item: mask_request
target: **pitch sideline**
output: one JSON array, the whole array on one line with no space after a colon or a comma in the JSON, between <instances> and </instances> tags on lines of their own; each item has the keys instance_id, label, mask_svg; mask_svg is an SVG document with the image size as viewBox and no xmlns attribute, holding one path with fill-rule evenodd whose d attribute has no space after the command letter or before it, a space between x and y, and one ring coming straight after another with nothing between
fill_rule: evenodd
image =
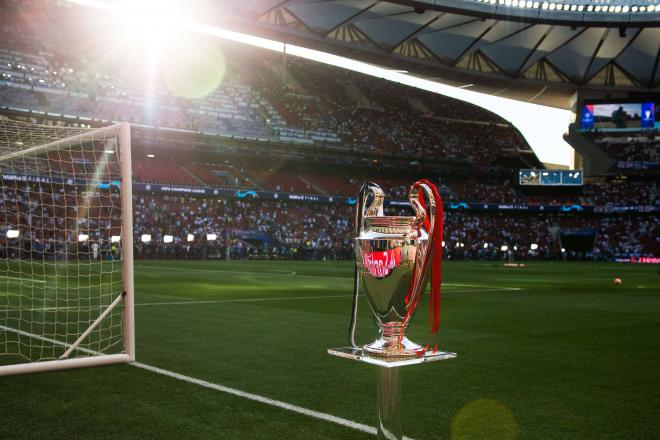
<instances>
[{"instance_id":1,"label":"pitch sideline","mask_svg":"<svg viewBox=\"0 0 660 440\"><path fill-rule=\"evenodd\" d=\"M332 423L369 434L373 435L377 435L377 429L371 426L322 412L274 399L207 381L138 362L135 362L128 365L157 374L198 386L242 398L300 414L309 417ZM24 331L0 325L0 329L47 342L64 347L69 347L70 344L60 341ZM102 353L80 347L77 350L90 354L98 355ZM408 437L403 438L407 440L414 440Z\"/></svg>"}]
</instances>

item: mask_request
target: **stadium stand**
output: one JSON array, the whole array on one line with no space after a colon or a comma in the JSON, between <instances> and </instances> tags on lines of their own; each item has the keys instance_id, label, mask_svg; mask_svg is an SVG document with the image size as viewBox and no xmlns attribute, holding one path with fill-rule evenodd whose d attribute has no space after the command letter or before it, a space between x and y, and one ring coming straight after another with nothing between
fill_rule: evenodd
<instances>
[{"instance_id":1,"label":"stadium stand","mask_svg":"<svg viewBox=\"0 0 660 440\"><path fill-rule=\"evenodd\" d=\"M356 73L295 58L283 58L268 51L223 45L226 72L221 82L201 96L190 96L191 83L175 89L162 78L149 88L143 77L127 68L85 62L85 48L74 58L66 48L66 26L53 26L65 34L59 39L27 37L23 30L25 22L0 17L0 109L9 116L50 124L102 124L112 121L130 121L145 130L135 133L134 180L139 183L240 190L259 190L310 196L310 201L247 200L229 197L187 196L140 193L135 195L136 254L141 258L351 258L352 208L346 204L313 202L315 196L355 197L362 180L378 181L391 199L404 200L411 182L422 173L433 178L446 202L524 205L573 205L596 206L594 214L546 214L458 211L447 211L446 256L453 259L562 258L612 259L620 255L658 255L657 216L642 211L658 204L657 177L634 173L658 166L658 141L653 132L616 134L593 131L588 135L624 170L634 171L625 177L598 176L586 185L561 191L519 187L514 177L519 168L543 167L518 131L495 114L466 103ZM562 250L561 231L582 231L595 237L592 251ZM3 195L5 200L20 201L20 193ZM634 212L616 212L620 206L641 208ZM144 151L160 151L156 158L144 158ZM162 237L173 234L175 243L165 244ZM85 166L85 156L78 162L61 166ZM141 234L151 234L151 242L139 241ZM55 22L61 18L56 12L47 18ZM219 235L217 241L205 239L211 233ZM52 25L35 31L47 34Z\"/></svg>"},{"instance_id":2,"label":"stadium stand","mask_svg":"<svg viewBox=\"0 0 660 440\"><path fill-rule=\"evenodd\" d=\"M660 138L658 138L656 130L644 130L646 131L617 133L610 132L594 131L589 132L590 137L613 159L616 160L616 166L620 169L650 169L660 166Z\"/></svg>"}]
</instances>

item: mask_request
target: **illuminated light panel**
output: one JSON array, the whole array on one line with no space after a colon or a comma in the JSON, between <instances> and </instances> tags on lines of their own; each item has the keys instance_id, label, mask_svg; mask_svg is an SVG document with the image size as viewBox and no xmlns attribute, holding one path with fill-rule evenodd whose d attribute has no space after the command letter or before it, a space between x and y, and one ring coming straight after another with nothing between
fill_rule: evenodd
<instances>
[{"instance_id":1,"label":"illuminated light panel","mask_svg":"<svg viewBox=\"0 0 660 440\"><path fill-rule=\"evenodd\" d=\"M14 230L10 229L11 230L7 230L6 236L8 237L6 238L18 238L20 234L18 230Z\"/></svg>"},{"instance_id":2,"label":"illuminated light panel","mask_svg":"<svg viewBox=\"0 0 660 440\"><path fill-rule=\"evenodd\" d=\"M206 235L207 240L209 241L213 241L217 239L217 234L213 233L210 233Z\"/></svg>"},{"instance_id":3,"label":"illuminated light panel","mask_svg":"<svg viewBox=\"0 0 660 440\"><path fill-rule=\"evenodd\" d=\"M142 234L141 237L141 242L146 243L147 243L151 242L152 238L153 237L149 234Z\"/></svg>"},{"instance_id":4,"label":"illuminated light panel","mask_svg":"<svg viewBox=\"0 0 660 440\"><path fill-rule=\"evenodd\" d=\"M78 241L80 242L84 242L88 241L89 237L89 235L87 234L79 234L78 237Z\"/></svg>"},{"instance_id":5,"label":"illuminated light panel","mask_svg":"<svg viewBox=\"0 0 660 440\"><path fill-rule=\"evenodd\" d=\"M164 235L163 239L164 243L172 243L174 241L174 237L171 235Z\"/></svg>"},{"instance_id":6,"label":"illuminated light panel","mask_svg":"<svg viewBox=\"0 0 660 440\"><path fill-rule=\"evenodd\" d=\"M119 243L121 238L120 236L114 235L112 236L111 237L111 243Z\"/></svg>"}]
</instances>

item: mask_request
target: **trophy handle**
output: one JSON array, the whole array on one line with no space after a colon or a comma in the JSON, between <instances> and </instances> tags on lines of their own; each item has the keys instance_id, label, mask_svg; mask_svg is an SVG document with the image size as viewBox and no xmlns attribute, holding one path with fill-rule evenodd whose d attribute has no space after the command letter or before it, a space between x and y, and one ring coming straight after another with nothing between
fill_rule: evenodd
<instances>
[{"instance_id":1,"label":"trophy handle","mask_svg":"<svg viewBox=\"0 0 660 440\"><path fill-rule=\"evenodd\" d=\"M364 196L363 195L365 203L369 193L373 194L374 198L372 202L366 210L366 216L383 216L383 211L384 193L382 189L376 184L372 182L365 182L366 190ZM363 223L365 215L363 211L362 219ZM365 225L361 224L361 229L363 229Z\"/></svg>"},{"instance_id":2,"label":"trophy handle","mask_svg":"<svg viewBox=\"0 0 660 440\"><path fill-rule=\"evenodd\" d=\"M411 188L409 195L409 200L416 214L417 228L425 227L428 234L428 245L424 248L419 247L415 259L415 265L414 276L407 297L407 302L409 311L413 311L423 292L431 266L431 261L433 257L436 237L435 231L438 202L431 187L422 181L415 183ZM425 208L420 200L420 189L425 194L428 200L428 207Z\"/></svg>"},{"instance_id":3,"label":"trophy handle","mask_svg":"<svg viewBox=\"0 0 660 440\"><path fill-rule=\"evenodd\" d=\"M355 225L355 238L360 236L365 227L365 216L383 216L383 211L384 193L380 186L370 181L365 181L359 192L356 206ZM349 328L349 342L353 347L357 347L355 336L357 317L357 312L359 293L359 281L360 283L359 273L356 261L354 276L354 292L353 296L351 320ZM366 204L369 194L373 194L374 198L370 205L366 208Z\"/></svg>"}]
</instances>

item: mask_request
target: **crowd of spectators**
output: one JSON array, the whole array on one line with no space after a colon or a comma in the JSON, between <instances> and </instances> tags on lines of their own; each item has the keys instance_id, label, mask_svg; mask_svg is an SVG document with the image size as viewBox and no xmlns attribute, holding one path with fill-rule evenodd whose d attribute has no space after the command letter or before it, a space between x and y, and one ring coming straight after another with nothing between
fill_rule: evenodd
<instances>
[{"instance_id":1,"label":"crowd of spectators","mask_svg":"<svg viewBox=\"0 0 660 440\"><path fill-rule=\"evenodd\" d=\"M651 169L660 166L660 139L656 130L644 130L643 132L631 133L619 133L592 131L589 135L612 159L616 160L616 166L620 169Z\"/></svg>"},{"instance_id":2,"label":"crowd of spectators","mask_svg":"<svg viewBox=\"0 0 660 440\"><path fill-rule=\"evenodd\" d=\"M505 177L484 178L475 176L505 176L506 172L535 160L520 134L499 117L476 106L354 72L290 57L254 48L223 46L223 79L200 95L187 93L192 84L174 88L158 74L149 81L109 53L107 63L92 62L83 47L66 47L67 38L39 38L26 34L20 17L0 16L0 106L106 120L122 120L143 124L265 140L270 148L277 141L304 143L321 148L329 143L342 144L351 155L377 160L405 160L412 167L429 158L449 163L466 161L474 174L466 178L435 179L445 200L490 203L572 203L580 201L597 205L655 205L658 201L656 182L645 180L586 185L581 194L564 196L522 193ZM137 194L134 200L137 257L148 258L352 258L352 210L349 205ZM448 258L492 259L505 258L562 258L561 230L567 228L596 231L592 258L609 258L621 254L658 254L657 215L552 216L509 215L448 211L446 221L445 251ZM39 189L38 185L21 186L4 181L1 199L5 207L0 223L0 237L5 257L11 252L34 255L33 244L57 258L95 243L109 259L117 253L111 237L117 233L119 215L110 203L117 196L111 187L107 192L60 188ZM346 169L342 176L316 176L312 173L226 167L207 163L183 162L174 158L133 162L136 181L199 186L218 186L354 196L362 177ZM658 142L653 132L640 136L618 136L593 133L594 139L624 168L649 168L658 165ZM409 179L388 178L380 182L390 198L406 199ZM44 13L43 17L64 34L75 31L57 21L62 16ZM98 231L83 244L77 242L80 231ZM19 237L7 237L9 225L21 225ZM72 159L70 167L82 166Z\"/></svg>"},{"instance_id":3,"label":"crowd of spectators","mask_svg":"<svg viewBox=\"0 0 660 440\"><path fill-rule=\"evenodd\" d=\"M134 204L136 248L138 257L153 258L189 258L193 257L218 258L255 258L344 259L350 257L352 237L351 210L348 206L325 204L314 205L301 203L242 199L198 198L190 196L161 196L135 195ZM150 242L142 242L141 237L146 234L151 236ZM172 243L165 244L164 239L166 235L172 236ZM209 234L214 234L212 240L208 239Z\"/></svg>"},{"instance_id":4,"label":"crowd of spectators","mask_svg":"<svg viewBox=\"0 0 660 440\"><path fill-rule=\"evenodd\" d=\"M80 117L119 121L274 141L295 142L321 146L328 143L347 144L360 150L414 157L420 160L431 156L448 161L464 161L486 169L496 165L500 157L516 157L528 147L518 132L499 117L474 105L357 73L292 57L282 64L281 55L255 48L249 50L228 44L222 48L226 62L222 81L201 95L191 96L160 75L148 79L136 69L127 68L120 63L96 63L83 47L71 56L69 47L62 47L64 41L76 40L71 29L69 38L55 39L60 44L38 43L49 38L29 38L24 31L21 19L7 16L0 23L0 35L5 37L0 44L0 105ZM50 20L60 20L59 14L53 14Z\"/></svg>"},{"instance_id":5,"label":"crowd of spectators","mask_svg":"<svg viewBox=\"0 0 660 440\"><path fill-rule=\"evenodd\" d=\"M167 195L135 194L133 199L136 258L210 258L353 259L353 207L339 204ZM445 215L445 256L449 259L560 259L568 257L610 260L620 256L660 256L660 235L658 231L658 216L629 214L613 215L499 214L447 211ZM116 258L119 243L112 236L119 236L121 220L118 194L115 188L97 189L90 193L89 189L10 181L3 183L0 201L4 207L0 221L0 256L7 258ZM579 251L563 248L562 237L563 231L585 231L593 236L593 248ZM386 214L411 214L397 209ZM19 236L10 236L11 229L17 229Z\"/></svg>"},{"instance_id":6,"label":"crowd of spectators","mask_svg":"<svg viewBox=\"0 0 660 440\"><path fill-rule=\"evenodd\" d=\"M135 199L136 221L136 242L138 256L156 258L197 258L201 257L235 258L352 259L353 210L350 206L301 202L286 202L201 198L189 196L158 196L136 195ZM660 254L660 239L657 233L657 216L618 215L614 216L509 215L448 211L445 215L445 256L449 259L497 260L502 259L562 259L567 257L609 260L624 255L651 256ZM593 231L594 250L578 251L562 248L561 233L568 230L579 230ZM260 240L242 238L246 233L254 231L265 234ZM140 243L139 238L143 234L151 234L152 243ZM409 211L395 210L387 213L409 215ZM165 244L164 235L172 235L173 243ZM210 241L206 239L208 234L215 234L218 238Z\"/></svg>"},{"instance_id":7,"label":"crowd of spectators","mask_svg":"<svg viewBox=\"0 0 660 440\"><path fill-rule=\"evenodd\" d=\"M605 207L618 206L652 206L660 204L660 195L658 188L657 180L653 179L640 179L628 178L624 180L612 180L599 183L594 183L583 186L583 194L588 203L593 205Z\"/></svg>"}]
</instances>

